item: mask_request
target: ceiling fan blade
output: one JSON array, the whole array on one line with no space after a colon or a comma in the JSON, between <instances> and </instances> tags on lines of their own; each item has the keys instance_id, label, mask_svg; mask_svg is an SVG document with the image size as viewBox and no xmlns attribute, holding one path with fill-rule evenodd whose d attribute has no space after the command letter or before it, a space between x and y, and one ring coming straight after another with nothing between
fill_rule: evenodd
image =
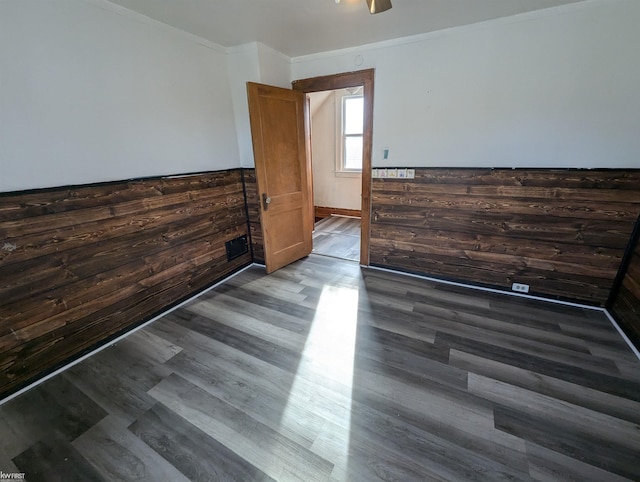
<instances>
[{"instance_id":1,"label":"ceiling fan blade","mask_svg":"<svg viewBox=\"0 0 640 482\"><path fill-rule=\"evenodd\" d=\"M376 14L388 10L392 8L391 0L367 0L367 4L369 8L371 14Z\"/></svg>"}]
</instances>

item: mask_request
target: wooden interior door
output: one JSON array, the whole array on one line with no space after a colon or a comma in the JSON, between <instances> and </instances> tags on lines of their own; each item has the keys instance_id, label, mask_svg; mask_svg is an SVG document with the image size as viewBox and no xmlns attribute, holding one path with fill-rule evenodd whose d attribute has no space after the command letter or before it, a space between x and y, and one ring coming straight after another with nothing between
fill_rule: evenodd
<instances>
[{"instance_id":1,"label":"wooden interior door","mask_svg":"<svg viewBox=\"0 0 640 482\"><path fill-rule=\"evenodd\" d=\"M310 158L307 154L305 115L305 95L301 92L249 82L247 87L251 128L264 244L266 271L270 273L311 253L313 224L311 198Z\"/></svg>"}]
</instances>

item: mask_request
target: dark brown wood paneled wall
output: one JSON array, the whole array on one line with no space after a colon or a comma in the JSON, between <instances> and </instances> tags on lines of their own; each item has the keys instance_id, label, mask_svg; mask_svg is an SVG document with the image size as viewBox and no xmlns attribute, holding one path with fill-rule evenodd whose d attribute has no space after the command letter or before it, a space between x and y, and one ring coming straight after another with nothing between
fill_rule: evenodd
<instances>
[{"instance_id":1,"label":"dark brown wood paneled wall","mask_svg":"<svg viewBox=\"0 0 640 482\"><path fill-rule=\"evenodd\" d=\"M530 285L531 294L604 305L608 296L640 209L640 170L453 169L417 168L415 179L374 179L372 199L371 264L430 275L442 278L509 289L514 282Z\"/></svg>"},{"instance_id":2,"label":"dark brown wood paneled wall","mask_svg":"<svg viewBox=\"0 0 640 482\"><path fill-rule=\"evenodd\" d=\"M608 306L609 310L636 346L640 349L640 217L637 223L634 238L630 244L628 254L621 272L621 279L619 285L615 286Z\"/></svg>"},{"instance_id":3,"label":"dark brown wood paneled wall","mask_svg":"<svg viewBox=\"0 0 640 482\"><path fill-rule=\"evenodd\" d=\"M228 263L224 242L248 233L241 169L183 177L141 180L19 193L11 193L0 195L0 394L7 394L28 382L204 288L250 262L250 252Z\"/></svg>"},{"instance_id":4,"label":"dark brown wood paneled wall","mask_svg":"<svg viewBox=\"0 0 640 482\"><path fill-rule=\"evenodd\" d=\"M243 169L245 186L246 198L249 223L249 227L251 235L251 241L253 253L253 262L264 264L264 246L261 223L259 199L256 178L255 169L249 168Z\"/></svg>"}]
</instances>

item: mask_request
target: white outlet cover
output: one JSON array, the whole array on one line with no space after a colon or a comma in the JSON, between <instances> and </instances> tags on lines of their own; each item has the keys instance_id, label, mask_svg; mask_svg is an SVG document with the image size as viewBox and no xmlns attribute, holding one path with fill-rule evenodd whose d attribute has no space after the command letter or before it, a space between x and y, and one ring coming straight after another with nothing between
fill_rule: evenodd
<instances>
[{"instance_id":1,"label":"white outlet cover","mask_svg":"<svg viewBox=\"0 0 640 482\"><path fill-rule=\"evenodd\" d=\"M513 283L512 286L512 290L518 292L524 293L528 293L529 291L529 285L518 283Z\"/></svg>"}]
</instances>

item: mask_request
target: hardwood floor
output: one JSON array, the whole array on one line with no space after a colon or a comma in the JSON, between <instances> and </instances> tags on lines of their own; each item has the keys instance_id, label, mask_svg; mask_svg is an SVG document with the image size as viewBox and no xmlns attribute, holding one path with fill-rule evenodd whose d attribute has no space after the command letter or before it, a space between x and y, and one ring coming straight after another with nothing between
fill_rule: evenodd
<instances>
[{"instance_id":1,"label":"hardwood floor","mask_svg":"<svg viewBox=\"0 0 640 482\"><path fill-rule=\"evenodd\" d=\"M333 215L320 220L315 224L313 236L313 253L348 260L359 261L360 257L360 226L361 220L358 218Z\"/></svg>"},{"instance_id":2,"label":"hardwood floor","mask_svg":"<svg viewBox=\"0 0 640 482\"><path fill-rule=\"evenodd\" d=\"M540 480L611 481L640 479L640 363L601 312L487 293L359 267L356 263L312 255L267 277L259 267L252 267L195 300L35 388L0 406L0 471L25 473L28 481L108 480L368 481Z\"/></svg>"}]
</instances>

